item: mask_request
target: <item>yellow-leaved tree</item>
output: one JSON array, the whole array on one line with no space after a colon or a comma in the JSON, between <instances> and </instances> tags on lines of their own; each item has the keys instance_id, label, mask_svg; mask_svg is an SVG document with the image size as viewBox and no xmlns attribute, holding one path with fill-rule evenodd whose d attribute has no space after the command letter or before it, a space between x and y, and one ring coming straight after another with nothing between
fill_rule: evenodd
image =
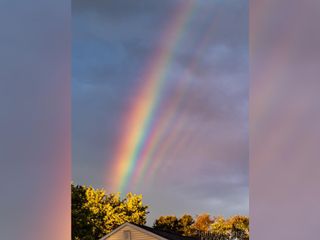
<instances>
[{"instance_id":1,"label":"yellow-leaved tree","mask_svg":"<svg viewBox=\"0 0 320 240\"><path fill-rule=\"evenodd\" d=\"M142 201L142 195L136 195L129 192L124 199L121 199L119 193L115 194L107 194L103 189L95 189L92 187L77 185L71 185L72 195L72 240L95 240L100 238L107 234L125 222L129 222L141 225L146 224L146 219L148 206L144 205Z\"/></svg>"}]
</instances>

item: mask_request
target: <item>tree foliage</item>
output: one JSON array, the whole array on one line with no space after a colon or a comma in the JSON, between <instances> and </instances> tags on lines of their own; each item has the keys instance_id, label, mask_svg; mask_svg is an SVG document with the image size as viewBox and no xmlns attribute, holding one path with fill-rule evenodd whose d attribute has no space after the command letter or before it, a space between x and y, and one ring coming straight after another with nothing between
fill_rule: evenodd
<instances>
[{"instance_id":1,"label":"tree foliage","mask_svg":"<svg viewBox=\"0 0 320 240\"><path fill-rule=\"evenodd\" d=\"M179 232L184 236L194 236L195 234L195 228L193 226L194 222L195 222L192 216L187 214L184 214L179 220Z\"/></svg>"},{"instance_id":2,"label":"tree foliage","mask_svg":"<svg viewBox=\"0 0 320 240\"><path fill-rule=\"evenodd\" d=\"M72 194L72 240L94 240L99 239L113 230L125 222L129 222L141 225L146 224L146 219L148 206L144 205L142 201L142 196L129 193L121 200L120 194L108 194L103 190L90 187L71 184ZM195 237L200 235L206 239L215 240L249 240L249 218L246 216L236 215L226 219L222 216L212 217L206 213L196 216L195 220L191 215L186 214L178 218L175 216L162 216L155 220L153 227L160 230L171 232L186 236L191 236Z\"/></svg>"},{"instance_id":3,"label":"tree foliage","mask_svg":"<svg viewBox=\"0 0 320 240\"><path fill-rule=\"evenodd\" d=\"M230 234L230 238L232 239L249 240L249 219L247 216L243 216L237 215L232 217L227 220L227 224L231 229Z\"/></svg>"},{"instance_id":4,"label":"tree foliage","mask_svg":"<svg viewBox=\"0 0 320 240\"><path fill-rule=\"evenodd\" d=\"M249 240L249 218L246 216L235 215L227 219L221 216L213 217L206 213L197 216L194 220L191 215L184 215L179 219L175 216L162 216L157 219L154 223L153 227L160 230L172 232L186 236L197 236L201 235L202 238L216 240L231 240L235 239L242 240Z\"/></svg>"},{"instance_id":5,"label":"tree foliage","mask_svg":"<svg viewBox=\"0 0 320 240\"><path fill-rule=\"evenodd\" d=\"M210 226L213 222L213 220L208 213L203 213L205 214L198 215L196 218L194 225L193 225L196 230L199 231L204 232L208 232L210 230Z\"/></svg>"},{"instance_id":6,"label":"tree foliage","mask_svg":"<svg viewBox=\"0 0 320 240\"><path fill-rule=\"evenodd\" d=\"M144 205L142 201L142 195L136 195L129 192L124 199L121 199L119 194L106 194L104 190L100 189L95 189L91 187L76 185L71 184L72 194L72 240L95 240L100 238L107 234L117 227L126 222L129 222L141 225L146 224L146 219L148 206Z\"/></svg>"},{"instance_id":7,"label":"tree foliage","mask_svg":"<svg viewBox=\"0 0 320 240\"><path fill-rule=\"evenodd\" d=\"M154 225L153 223L153 228L164 231L169 232L175 233L186 236L193 236L194 234L194 230L192 226L194 223L194 221L191 215L184 214L179 220L176 216L162 216L155 220Z\"/></svg>"},{"instance_id":8,"label":"tree foliage","mask_svg":"<svg viewBox=\"0 0 320 240\"><path fill-rule=\"evenodd\" d=\"M162 216L155 220L153 227L156 229L168 232L178 232L179 230L179 222L176 216Z\"/></svg>"},{"instance_id":9,"label":"tree foliage","mask_svg":"<svg viewBox=\"0 0 320 240\"><path fill-rule=\"evenodd\" d=\"M217 216L219 217L215 217L214 221L211 225L210 232L215 235L218 236L220 236L226 239L229 239L230 237L230 228L231 230L229 223L221 216Z\"/></svg>"}]
</instances>

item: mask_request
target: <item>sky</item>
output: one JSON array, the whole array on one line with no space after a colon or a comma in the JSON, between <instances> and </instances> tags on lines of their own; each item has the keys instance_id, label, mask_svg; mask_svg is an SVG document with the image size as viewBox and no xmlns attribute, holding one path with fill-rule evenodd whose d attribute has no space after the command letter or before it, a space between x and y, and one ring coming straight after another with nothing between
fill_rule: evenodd
<instances>
[{"instance_id":1,"label":"sky","mask_svg":"<svg viewBox=\"0 0 320 240\"><path fill-rule=\"evenodd\" d=\"M194 215L206 212L215 215L248 214L249 206L248 174L249 170L248 115L249 86L248 47L248 0L200 0L196 1L180 0L126 0L73 0L72 5L72 166L74 183L90 185L99 188L103 188L108 192L131 192L143 194L143 201L150 206L149 211L148 224L161 215L180 215L187 213Z\"/></svg>"}]
</instances>

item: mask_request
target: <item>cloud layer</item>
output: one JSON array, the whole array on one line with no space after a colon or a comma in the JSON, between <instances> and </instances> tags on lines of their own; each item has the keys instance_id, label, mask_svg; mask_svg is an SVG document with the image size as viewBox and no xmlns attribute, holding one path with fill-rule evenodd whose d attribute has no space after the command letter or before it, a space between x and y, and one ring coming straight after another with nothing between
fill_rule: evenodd
<instances>
[{"instance_id":1,"label":"cloud layer","mask_svg":"<svg viewBox=\"0 0 320 240\"><path fill-rule=\"evenodd\" d=\"M162 153L156 156L161 162L151 179L133 189L144 194L145 201L151 206L151 220L157 215L207 212L227 215L241 213L248 213L248 82L248 41L247 37L248 5L247 1L214 1L198 0L195 5L191 16L172 55L172 59L166 73L165 87L161 95L161 103L157 110L158 116L175 116L169 127L162 132L162 140L170 141L171 145L164 147L165 142L158 143ZM120 141L121 121L130 105L135 101L141 84L140 80L150 58L161 40L164 29L170 22L176 10L185 1L92 1L74 0L73 6L73 179L76 183L89 184L108 189L106 174L113 164L112 157L116 144ZM170 107L177 95L183 96L181 101L174 108Z\"/></svg>"}]
</instances>

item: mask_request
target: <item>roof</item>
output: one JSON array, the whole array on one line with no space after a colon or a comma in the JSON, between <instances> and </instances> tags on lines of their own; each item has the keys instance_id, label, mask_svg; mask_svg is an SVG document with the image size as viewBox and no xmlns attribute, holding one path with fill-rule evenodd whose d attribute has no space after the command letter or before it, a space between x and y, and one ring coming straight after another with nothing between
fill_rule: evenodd
<instances>
[{"instance_id":1,"label":"roof","mask_svg":"<svg viewBox=\"0 0 320 240\"><path fill-rule=\"evenodd\" d=\"M141 225L139 225L131 223L131 224L136 226L153 233L161 237L165 238L169 240L199 240L196 238L192 237L188 237L180 235L177 234L172 232L168 232L152 228L147 226Z\"/></svg>"},{"instance_id":2,"label":"roof","mask_svg":"<svg viewBox=\"0 0 320 240\"><path fill-rule=\"evenodd\" d=\"M100 239L100 240L104 240L108 238L110 236L124 227L130 225L136 228L140 228L143 231L149 232L149 234L153 235L158 236L159 239L166 240L164 239L171 240L199 240L199 239L192 237L188 237L179 235L175 233L158 230L147 226L130 223L129 224L128 222L123 224L105 236Z\"/></svg>"}]
</instances>

